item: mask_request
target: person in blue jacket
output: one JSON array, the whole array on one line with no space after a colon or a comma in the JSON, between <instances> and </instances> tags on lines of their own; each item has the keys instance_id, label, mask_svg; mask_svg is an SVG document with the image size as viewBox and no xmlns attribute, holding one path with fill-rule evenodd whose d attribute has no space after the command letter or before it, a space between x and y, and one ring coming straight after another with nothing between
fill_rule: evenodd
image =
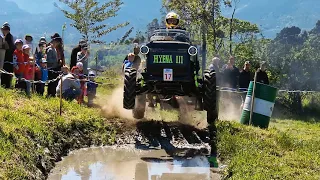
<instances>
[{"instance_id":1,"label":"person in blue jacket","mask_svg":"<svg viewBox=\"0 0 320 180\"><path fill-rule=\"evenodd\" d=\"M47 62L45 58L42 58L40 65L40 72L38 78L39 80L44 81L42 82L48 81L48 75ZM36 86L36 91L38 94L43 96L45 88L45 83L37 83Z\"/></svg>"}]
</instances>

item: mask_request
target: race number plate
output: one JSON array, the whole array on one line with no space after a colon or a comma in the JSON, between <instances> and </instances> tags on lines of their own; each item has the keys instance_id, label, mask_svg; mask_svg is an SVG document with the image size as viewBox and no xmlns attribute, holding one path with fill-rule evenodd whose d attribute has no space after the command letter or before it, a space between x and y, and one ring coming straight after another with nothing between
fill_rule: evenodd
<instances>
[{"instance_id":1,"label":"race number plate","mask_svg":"<svg viewBox=\"0 0 320 180\"><path fill-rule=\"evenodd\" d=\"M163 72L163 80L166 81L173 81L173 70L171 69L164 69Z\"/></svg>"}]
</instances>

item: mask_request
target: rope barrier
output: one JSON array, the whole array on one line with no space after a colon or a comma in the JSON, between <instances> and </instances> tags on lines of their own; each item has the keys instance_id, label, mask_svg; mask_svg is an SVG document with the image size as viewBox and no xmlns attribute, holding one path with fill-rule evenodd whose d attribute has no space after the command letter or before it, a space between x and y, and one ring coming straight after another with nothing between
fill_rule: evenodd
<instances>
[{"instance_id":1,"label":"rope barrier","mask_svg":"<svg viewBox=\"0 0 320 180\"><path fill-rule=\"evenodd\" d=\"M52 80L44 81L39 80L37 81L32 80L28 80L24 78L20 78L16 77L14 73L11 73L6 71L2 69L0 69L0 72L6 74L10 75L16 78L17 79L35 84L39 83L48 84L52 82L54 82L60 79L60 75L58 78ZM248 92L248 89L246 88L241 88L235 89L237 88L224 87L220 87L218 85L216 90L222 92L229 92L242 94ZM295 93L316 93L320 92L320 91L302 90L278 90L278 92ZM96 82L85 79L79 79L80 81L85 82L90 82L95 84L106 85L110 85L113 83L108 83ZM82 74L74 74L70 73L73 75L82 76L83 78L98 77L100 76L93 76ZM106 80L124 80L121 78L117 78L101 77L101 79ZM53 68L48 68L48 71L59 74L61 74L64 72L62 71L50 70ZM10 62L3 62L5 63L14 64L12 65L19 64L28 64L28 62L19 63L15 62L16 63Z\"/></svg>"}]
</instances>

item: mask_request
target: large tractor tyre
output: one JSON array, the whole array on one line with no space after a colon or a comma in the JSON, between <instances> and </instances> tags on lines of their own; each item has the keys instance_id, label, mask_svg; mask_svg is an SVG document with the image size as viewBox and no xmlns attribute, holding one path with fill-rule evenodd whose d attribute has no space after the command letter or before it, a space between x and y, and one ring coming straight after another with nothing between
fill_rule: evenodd
<instances>
[{"instance_id":1,"label":"large tractor tyre","mask_svg":"<svg viewBox=\"0 0 320 180\"><path fill-rule=\"evenodd\" d=\"M172 107L173 108L178 109L179 108L179 104L176 98L176 96L172 96L172 97L169 102Z\"/></svg>"},{"instance_id":2,"label":"large tractor tyre","mask_svg":"<svg viewBox=\"0 0 320 180\"><path fill-rule=\"evenodd\" d=\"M216 75L215 71L210 71L206 70L204 73L203 95L203 106L205 111L207 111L207 122L210 124L215 121L218 117L217 100L216 80Z\"/></svg>"},{"instance_id":3,"label":"large tractor tyre","mask_svg":"<svg viewBox=\"0 0 320 180\"><path fill-rule=\"evenodd\" d=\"M123 102L123 108L126 109L133 109L135 106L136 88L136 83L137 71L134 69L125 69L124 85Z\"/></svg>"},{"instance_id":4,"label":"large tractor tyre","mask_svg":"<svg viewBox=\"0 0 320 180\"><path fill-rule=\"evenodd\" d=\"M135 106L132 112L133 113L133 117L136 119L140 119L144 118L145 113L146 101L146 94L144 94L136 96L135 101Z\"/></svg>"}]
</instances>

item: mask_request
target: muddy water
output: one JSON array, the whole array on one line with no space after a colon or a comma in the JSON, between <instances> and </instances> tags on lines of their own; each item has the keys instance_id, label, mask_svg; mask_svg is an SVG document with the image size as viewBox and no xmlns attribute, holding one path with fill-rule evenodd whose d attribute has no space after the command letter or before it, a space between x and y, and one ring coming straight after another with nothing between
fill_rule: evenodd
<instances>
[{"instance_id":1,"label":"muddy water","mask_svg":"<svg viewBox=\"0 0 320 180\"><path fill-rule=\"evenodd\" d=\"M58 163L48 178L50 180L61 180L59 179L68 180L181 180L210 180L219 179L219 175L215 173L210 168L206 157L200 156L185 159L183 158L172 158L163 150L139 150L132 147L112 148L114 147L101 147L99 148L91 148L75 151Z\"/></svg>"}]
</instances>

